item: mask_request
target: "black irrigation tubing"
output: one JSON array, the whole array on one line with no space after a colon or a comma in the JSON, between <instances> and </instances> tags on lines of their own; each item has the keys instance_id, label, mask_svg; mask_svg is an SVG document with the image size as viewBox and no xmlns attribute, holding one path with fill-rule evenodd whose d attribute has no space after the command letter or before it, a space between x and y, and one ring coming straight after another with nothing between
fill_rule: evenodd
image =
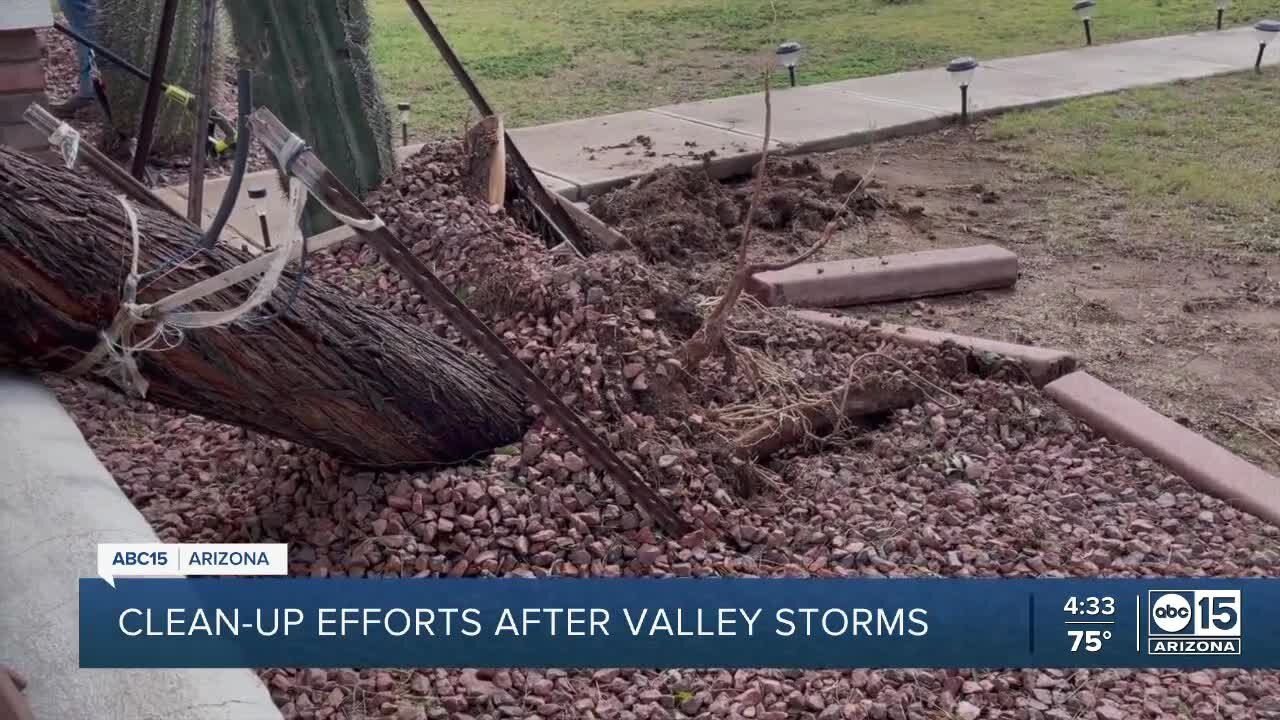
<instances>
[{"instance_id":1,"label":"black irrigation tubing","mask_svg":"<svg viewBox=\"0 0 1280 720\"><path fill-rule=\"evenodd\" d=\"M178 265L193 258L203 251L213 248L230 217L238 198L247 167L251 144L251 128L249 117L253 110L251 70L241 69L238 74L238 136L241 141L237 143L235 158L228 184L211 224L205 232L191 254L181 259L175 258L169 263L144 274L144 278L169 272Z\"/></svg>"}]
</instances>

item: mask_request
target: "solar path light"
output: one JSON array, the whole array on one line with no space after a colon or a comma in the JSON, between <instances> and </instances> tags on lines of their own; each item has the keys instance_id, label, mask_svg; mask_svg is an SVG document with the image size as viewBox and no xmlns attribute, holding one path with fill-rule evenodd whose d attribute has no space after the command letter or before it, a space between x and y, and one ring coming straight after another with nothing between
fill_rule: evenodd
<instances>
[{"instance_id":1,"label":"solar path light","mask_svg":"<svg viewBox=\"0 0 1280 720\"><path fill-rule=\"evenodd\" d=\"M804 50L803 46L797 42L787 42L778 46L775 52L777 58L778 64L788 70L791 88L796 86L796 69Z\"/></svg>"},{"instance_id":2,"label":"solar path light","mask_svg":"<svg viewBox=\"0 0 1280 720\"><path fill-rule=\"evenodd\" d=\"M1275 39L1280 32L1280 21L1270 20L1262 20L1255 25L1255 33L1259 46L1257 57L1255 63L1255 71L1260 73L1263 56L1267 45Z\"/></svg>"},{"instance_id":3,"label":"solar path light","mask_svg":"<svg viewBox=\"0 0 1280 720\"><path fill-rule=\"evenodd\" d=\"M258 218L264 249L271 250L271 241L267 218L267 191L265 187L253 187L248 190L248 195L256 212Z\"/></svg>"},{"instance_id":4,"label":"solar path light","mask_svg":"<svg viewBox=\"0 0 1280 720\"><path fill-rule=\"evenodd\" d=\"M1091 20L1094 9L1096 4L1095 0L1079 0L1073 4L1073 10L1082 21L1084 26L1087 45L1092 45Z\"/></svg>"},{"instance_id":5,"label":"solar path light","mask_svg":"<svg viewBox=\"0 0 1280 720\"><path fill-rule=\"evenodd\" d=\"M408 125L410 116L411 104L408 102L400 102L397 106L399 112L399 116L402 132L402 146L408 146Z\"/></svg>"},{"instance_id":6,"label":"solar path light","mask_svg":"<svg viewBox=\"0 0 1280 720\"><path fill-rule=\"evenodd\" d=\"M954 59L945 68L960 89L961 95L961 124L968 124L968 88L974 77L979 63L972 57L962 57Z\"/></svg>"},{"instance_id":7,"label":"solar path light","mask_svg":"<svg viewBox=\"0 0 1280 720\"><path fill-rule=\"evenodd\" d=\"M1215 0L1216 8L1216 26L1217 30L1222 30L1223 26L1224 13L1230 5L1230 0Z\"/></svg>"}]
</instances>

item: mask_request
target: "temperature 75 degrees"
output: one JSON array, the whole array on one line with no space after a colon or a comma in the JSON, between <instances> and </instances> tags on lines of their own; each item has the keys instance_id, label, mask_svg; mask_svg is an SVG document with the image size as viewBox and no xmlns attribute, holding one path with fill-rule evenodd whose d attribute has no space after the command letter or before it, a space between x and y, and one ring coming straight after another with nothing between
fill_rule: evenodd
<instances>
[{"instance_id":1,"label":"temperature 75 degrees","mask_svg":"<svg viewBox=\"0 0 1280 720\"><path fill-rule=\"evenodd\" d=\"M1071 652L1078 652L1082 649L1088 652L1097 652L1102 649L1103 641L1111 639L1113 633L1109 630L1088 629L1090 630L1067 630L1068 637L1072 639Z\"/></svg>"}]
</instances>

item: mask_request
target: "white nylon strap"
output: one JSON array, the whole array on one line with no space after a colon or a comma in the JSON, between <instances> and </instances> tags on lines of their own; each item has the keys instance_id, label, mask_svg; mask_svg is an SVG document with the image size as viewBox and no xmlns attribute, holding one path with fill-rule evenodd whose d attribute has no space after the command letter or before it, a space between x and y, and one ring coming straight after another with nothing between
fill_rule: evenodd
<instances>
[{"instance_id":1,"label":"white nylon strap","mask_svg":"<svg viewBox=\"0 0 1280 720\"><path fill-rule=\"evenodd\" d=\"M73 128L66 122L62 122L49 137L49 143L58 148L66 167L73 170L78 159L81 136L79 132Z\"/></svg>"},{"instance_id":2,"label":"white nylon strap","mask_svg":"<svg viewBox=\"0 0 1280 720\"><path fill-rule=\"evenodd\" d=\"M290 230L285 242L272 250L272 260L263 271L261 279L243 303L229 310L209 311L171 312L175 309L222 290L234 283L227 284L213 283L206 285L202 283L171 295L142 309L145 314L159 315L166 324L185 329L204 328L230 324L266 302L278 286L280 278L294 252L302 243L301 217L308 194L300 179L293 177L290 181L289 193L290 213Z\"/></svg>"},{"instance_id":3,"label":"white nylon strap","mask_svg":"<svg viewBox=\"0 0 1280 720\"><path fill-rule=\"evenodd\" d=\"M285 242L273 249L270 260L260 268L238 267L174 293L154 303L142 305L136 303L140 240L137 214L126 198L119 198L130 225L132 257L121 303L110 327L101 333L101 342L66 373L72 377L88 372L108 356L119 375L113 380L145 397L148 383L138 370L136 356L140 352L168 350L180 343L183 329L207 328L231 324L266 302L275 291L286 266L303 243L301 219L309 193L302 180L291 173L289 181L290 230ZM229 310L173 312L179 308L243 282L260 272L261 279L243 303ZM78 154L79 134L64 122L49 140L62 149L64 160L72 167ZM360 231L373 232L386 226L380 215L365 219L350 217L333 209L318 196L318 202L339 221ZM276 157L286 169L307 148L299 137L293 134ZM153 320L155 325L149 336L134 344L131 339L134 326ZM176 333L176 337L166 347L158 347L161 341Z\"/></svg>"}]
</instances>

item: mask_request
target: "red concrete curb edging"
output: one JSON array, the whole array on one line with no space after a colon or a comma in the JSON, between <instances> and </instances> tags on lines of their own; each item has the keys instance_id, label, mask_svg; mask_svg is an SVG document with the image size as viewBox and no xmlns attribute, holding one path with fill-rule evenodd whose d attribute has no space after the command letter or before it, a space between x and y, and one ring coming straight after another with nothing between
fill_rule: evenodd
<instances>
[{"instance_id":1,"label":"red concrete curb edging","mask_svg":"<svg viewBox=\"0 0 1280 720\"><path fill-rule=\"evenodd\" d=\"M835 329L869 331L913 347L936 347L948 342L973 351L1005 356L1020 362L1027 371L1034 384L1039 388L1075 370L1077 364L1076 358L1069 352L1056 349L1016 344L988 339L885 323L874 325L866 321L819 311L803 310L793 310L790 314L800 320L821 326Z\"/></svg>"},{"instance_id":2,"label":"red concrete curb edging","mask_svg":"<svg viewBox=\"0 0 1280 720\"><path fill-rule=\"evenodd\" d=\"M769 306L788 305L800 307L838 307L1013 286L1018 278L1018 258L1014 253L995 245L986 245L923 251L888 256L848 259L802 264L783 270L757 274L748 282L747 291Z\"/></svg>"},{"instance_id":3,"label":"red concrete curb edging","mask_svg":"<svg viewBox=\"0 0 1280 720\"><path fill-rule=\"evenodd\" d=\"M1221 446L1153 410L1146 405L1080 370L1048 384L1043 391L1071 413L1110 439L1138 449L1199 489L1273 524L1280 525L1280 480Z\"/></svg>"}]
</instances>

